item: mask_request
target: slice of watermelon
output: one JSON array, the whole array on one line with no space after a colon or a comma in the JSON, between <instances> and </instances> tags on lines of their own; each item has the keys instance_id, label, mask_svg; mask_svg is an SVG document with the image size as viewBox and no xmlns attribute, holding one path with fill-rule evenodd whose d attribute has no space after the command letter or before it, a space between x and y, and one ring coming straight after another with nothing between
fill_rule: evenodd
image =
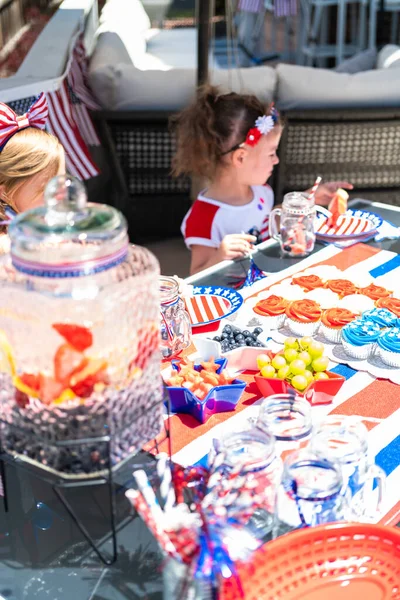
<instances>
[{"instance_id":1,"label":"slice of watermelon","mask_svg":"<svg viewBox=\"0 0 400 600\"><path fill-rule=\"evenodd\" d=\"M347 210L347 203L349 196L347 192L339 187L334 196L329 204L328 209L331 213L331 215L328 219L328 223L327 223L329 227L335 227L338 219L340 215L345 214Z\"/></svg>"}]
</instances>

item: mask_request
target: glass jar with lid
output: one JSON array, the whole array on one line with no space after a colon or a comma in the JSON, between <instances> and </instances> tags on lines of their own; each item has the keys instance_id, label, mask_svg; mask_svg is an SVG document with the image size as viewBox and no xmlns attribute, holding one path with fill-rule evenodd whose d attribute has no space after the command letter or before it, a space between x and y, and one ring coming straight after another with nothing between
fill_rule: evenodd
<instances>
[{"instance_id":1,"label":"glass jar with lid","mask_svg":"<svg viewBox=\"0 0 400 600\"><path fill-rule=\"evenodd\" d=\"M159 265L154 256L145 249L129 244L126 221L120 212L109 206L88 203L83 185L74 178L62 176L52 179L45 191L45 205L28 211L16 217L9 228L11 252L3 257L0 270L0 316L1 380L0 405L4 448L48 468L70 474L88 473L102 469L116 463L138 449L160 431L162 418L162 390L160 374L159 327ZM96 444L82 441L103 436L111 438L111 451L99 449Z\"/></svg>"}]
</instances>

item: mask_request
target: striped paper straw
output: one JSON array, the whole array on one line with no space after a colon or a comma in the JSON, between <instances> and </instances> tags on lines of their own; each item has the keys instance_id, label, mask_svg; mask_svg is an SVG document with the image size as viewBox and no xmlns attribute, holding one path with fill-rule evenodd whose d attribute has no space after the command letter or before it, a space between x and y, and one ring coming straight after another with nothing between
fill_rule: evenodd
<instances>
[{"instance_id":1,"label":"striped paper straw","mask_svg":"<svg viewBox=\"0 0 400 600\"><path fill-rule=\"evenodd\" d=\"M167 453L160 453L157 457L157 472L160 479L160 493L163 503L164 511L168 511L175 505L176 501L175 493L172 482L172 477L171 470L169 462L169 457Z\"/></svg>"},{"instance_id":2,"label":"striped paper straw","mask_svg":"<svg viewBox=\"0 0 400 600\"><path fill-rule=\"evenodd\" d=\"M314 200L315 195L318 188L321 182L322 178L321 176L318 176L316 179L314 184L312 188L308 197L308 201L310 201Z\"/></svg>"},{"instance_id":3,"label":"striped paper straw","mask_svg":"<svg viewBox=\"0 0 400 600\"><path fill-rule=\"evenodd\" d=\"M181 558L177 551L169 536L165 531L157 510L154 506L150 506L147 500L142 492L134 489L128 489L125 494L126 496L158 542L161 548L165 553L179 559Z\"/></svg>"}]
</instances>

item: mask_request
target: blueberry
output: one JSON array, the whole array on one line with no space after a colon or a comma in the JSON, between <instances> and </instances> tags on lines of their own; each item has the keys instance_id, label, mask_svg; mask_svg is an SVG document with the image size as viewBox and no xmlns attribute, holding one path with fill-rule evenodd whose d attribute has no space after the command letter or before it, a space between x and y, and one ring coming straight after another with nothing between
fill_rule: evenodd
<instances>
[{"instance_id":1,"label":"blueberry","mask_svg":"<svg viewBox=\"0 0 400 600\"><path fill-rule=\"evenodd\" d=\"M258 347L265 347L263 346L265 345L260 342L256 342L255 346L256 345Z\"/></svg>"},{"instance_id":2,"label":"blueberry","mask_svg":"<svg viewBox=\"0 0 400 600\"><path fill-rule=\"evenodd\" d=\"M241 330L240 329L236 327L232 327L232 332L234 336L235 336L241 333Z\"/></svg>"},{"instance_id":3,"label":"blueberry","mask_svg":"<svg viewBox=\"0 0 400 600\"><path fill-rule=\"evenodd\" d=\"M243 336L245 335L239 334L235 337L237 338L235 338L237 343L241 341L244 341L245 337Z\"/></svg>"},{"instance_id":4,"label":"blueberry","mask_svg":"<svg viewBox=\"0 0 400 600\"><path fill-rule=\"evenodd\" d=\"M223 329L223 333L226 333L231 334L232 332L232 326L230 325L225 325L225 327Z\"/></svg>"},{"instance_id":5,"label":"blueberry","mask_svg":"<svg viewBox=\"0 0 400 600\"><path fill-rule=\"evenodd\" d=\"M229 334L224 332L221 335L221 340L229 339Z\"/></svg>"},{"instance_id":6,"label":"blueberry","mask_svg":"<svg viewBox=\"0 0 400 600\"><path fill-rule=\"evenodd\" d=\"M250 331L246 330L244 330L243 332L242 330L242 334L245 338L249 336L250 336Z\"/></svg>"},{"instance_id":7,"label":"blueberry","mask_svg":"<svg viewBox=\"0 0 400 600\"><path fill-rule=\"evenodd\" d=\"M221 337L220 336L216 336L212 339L215 341L219 342L221 341Z\"/></svg>"},{"instance_id":8,"label":"blueberry","mask_svg":"<svg viewBox=\"0 0 400 600\"><path fill-rule=\"evenodd\" d=\"M249 336L245 338L245 342L247 346L251 346L254 342L254 339L251 337Z\"/></svg>"},{"instance_id":9,"label":"blueberry","mask_svg":"<svg viewBox=\"0 0 400 600\"><path fill-rule=\"evenodd\" d=\"M253 335L257 335L256 336L260 335L263 331L263 329L259 327L256 327L253 332Z\"/></svg>"},{"instance_id":10,"label":"blueberry","mask_svg":"<svg viewBox=\"0 0 400 600\"><path fill-rule=\"evenodd\" d=\"M230 345L230 349L233 350L239 347L238 346L235 342L234 344L232 344Z\"/></svg>"},{"instance_id":11,"label":"blueberry","mask_svg":"<svg viewBox=\"0 0 400 600\"><path fill-rule=\"evenodd\" d=\"M237 341L238 347L246 346L246 343L243 337L243 340Z\"/></svg>"}]
</instances>

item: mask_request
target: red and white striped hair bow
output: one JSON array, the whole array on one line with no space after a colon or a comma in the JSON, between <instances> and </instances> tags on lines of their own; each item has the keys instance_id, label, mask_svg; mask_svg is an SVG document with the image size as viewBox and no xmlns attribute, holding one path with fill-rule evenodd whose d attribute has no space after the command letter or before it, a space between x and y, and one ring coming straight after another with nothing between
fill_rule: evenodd
<instances>
[{"instance_id":1,"label":"red and white striped hair bow","mask_svg":"<svg viewBox=\"0 0 400 600\"><path fill-rule=\"evenodd\" d=\"M44 129L48 114L48 108L45 94L42 92L24 115L18 115L8 106L6 104L0 103L0 152L13 135L20 130L30 127L41 129Z\"/></svg>"}]
</instances>

